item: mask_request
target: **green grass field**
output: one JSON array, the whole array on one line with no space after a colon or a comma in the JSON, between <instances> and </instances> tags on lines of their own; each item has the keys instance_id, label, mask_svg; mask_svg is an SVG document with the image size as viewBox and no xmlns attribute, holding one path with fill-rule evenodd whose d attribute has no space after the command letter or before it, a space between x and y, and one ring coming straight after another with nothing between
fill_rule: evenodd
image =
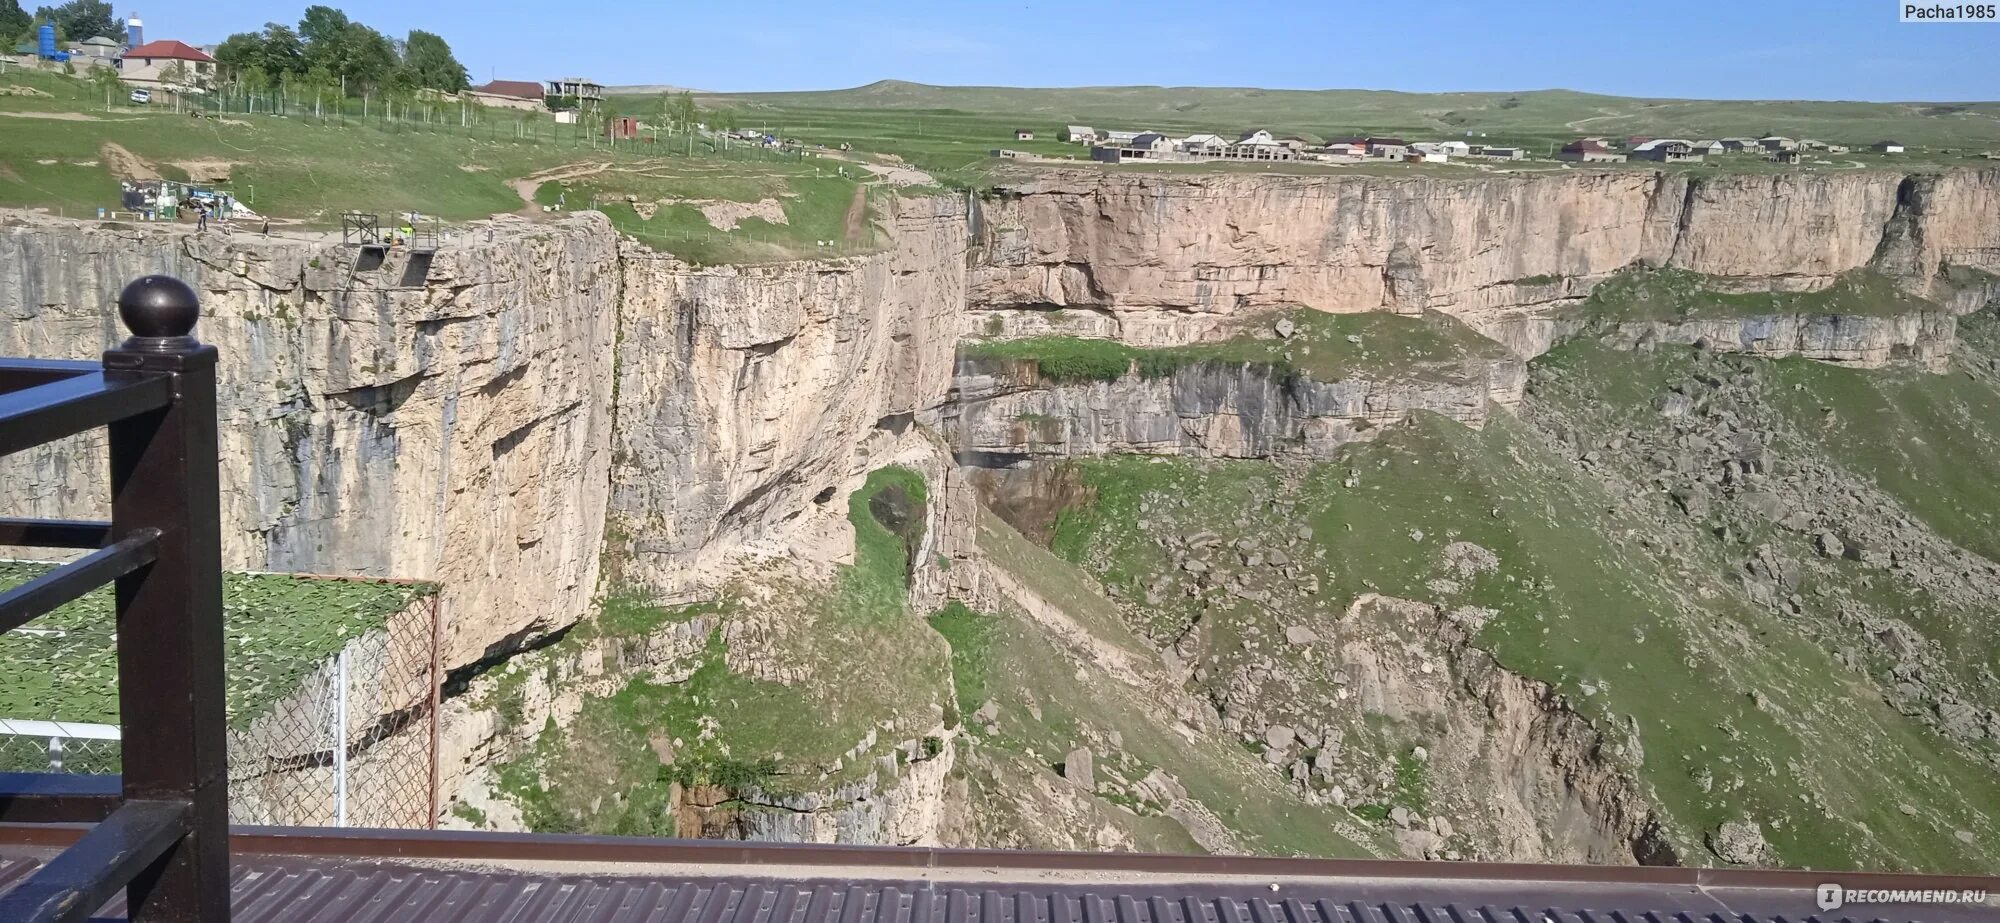
<instances>
[{"instance_id":1,"label":"green grass field","mask_svg":"<svg viewBox=\"0 0 2000 923\"><path fill-rule=\"evenodd\" d=\"M353 638L379 628L416 598L436 591L431 585L303 577L277 574L225 576L224 605L229 714L239 726L255 717ZM16 631L0 636L0 716L22 719L117 723L116 661L111 590L103 587L32 622L33 633ZM47 570L50 565L0 561L0 589L13 587Z\"/></svg>"},{"instance_id":2,"label":"green grass field","mask_svg":"<svg viewBox=\"0 0 2000 923\"><path fill-rule=\"evenodd\" d=\"M771 126L813 141L849 141L865 149L895 152L930 170L963 170L995 147L1087 158L1082 149L1053 141L1064 124L1186 133L1205 130L1229 137L1250 127L1320 139L1353 135L1406 136L1413 140L1463 138L1484 143L1519 145L1541 155L1581 135L1713 138L1771 134L1814 138L1857 148L1853 154L1828 156L1838 165L1855 160L1871 166L1966 162L1966 155L2000 147L2000 102L1947 104L1635 99L1559 90L1431 94L1351 90L1310 91L1188 87L1095 87L1058 89L930 86L897 80L847 90L781 93L715 94L703 103L731 105L751 124ZM1912 155L1894 160L1857 149L1890 137L1913 146ZM1753 158L1725 158L1728 169L1790 169ZM1015 142L1016 127L1038 132L1034 142Z\"/></svg>"}]
</instances>

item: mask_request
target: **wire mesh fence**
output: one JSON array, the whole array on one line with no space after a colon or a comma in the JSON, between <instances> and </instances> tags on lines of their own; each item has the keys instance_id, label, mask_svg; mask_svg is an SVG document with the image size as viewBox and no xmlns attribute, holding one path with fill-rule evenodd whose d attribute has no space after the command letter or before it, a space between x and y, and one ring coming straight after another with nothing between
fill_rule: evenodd
<instances>
[{"instance_id":1,"label":"wire mesh fence","mask_svg":"<svg viewBox=\"0 0 2000 923\"><path fill-rule=\"evenodd\" d=\"M438 657L438 596L420 594L378 627L352 637L252 714L232 714L228 757L232 822L298 826L432 827L436 817L436 694L441 678ZM88 683L54 683L50 695L29 698L50 714L0 716L0 771L117 773L121 758L115 704L115 637L108 629L71 629L43 641L51 645L50 676L77 669L94 675ZM108 722L62 721L66 709ZM110 709L95 696L110 696Z\"/></svg>"}]
</instances>

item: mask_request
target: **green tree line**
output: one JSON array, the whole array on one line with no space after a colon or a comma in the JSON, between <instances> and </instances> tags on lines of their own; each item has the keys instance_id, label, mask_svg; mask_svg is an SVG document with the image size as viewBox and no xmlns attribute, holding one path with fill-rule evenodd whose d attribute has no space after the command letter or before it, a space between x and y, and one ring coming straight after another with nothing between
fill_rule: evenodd
<instances>
[{"instance_id":1,"label":"green tree line","mask_svg":"<svg viewBox=\"0 0 2000 923\"><path fill-rule=\"evenodd\" d=\"M469 87L469 74L440 35L415 29L399 42L327 5L308 6L296 28L275 22L267 23L261 31L232 34L217 48L216 59L228 78L254 90L275 86L303 86L321 90L344 88L349 95L373 92L399 93L422 89L456 93Z\"/></svg>"},{"instance_id":2,"label":"green tree line","mask_svg":"<svg viewBox=\"0 0 2000 923\"><path fill-rule=\"evenodd\" d=\"M11 53L13 45L35 41L41 24L55 24L58 43L75 42L98 36L124 41L125 31L122 21L116 16L110 3L103 0L71 0L58 6L41 6L30 16L17 0L0 0L0 40L5 40Z\"/></svg>"}]
</instances>

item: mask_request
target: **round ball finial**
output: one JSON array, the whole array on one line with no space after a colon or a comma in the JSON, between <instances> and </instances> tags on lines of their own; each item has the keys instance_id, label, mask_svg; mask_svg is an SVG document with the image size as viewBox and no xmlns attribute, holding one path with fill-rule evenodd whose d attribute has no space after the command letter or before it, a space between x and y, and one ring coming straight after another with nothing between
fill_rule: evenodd
<instances>
[{"instance_id":1,"label":"round ball finial","mask_svg":"<svg viewBox=\"0 0 2000 923\"><path fill-rule=\"evenodd\" d=\"M137 338L160 339L186 337L190 335L200 315L199 297L192 288L177 278L166 275L147 275L134 280L125 287L118 298L119 313L124 325Z\"/></svg>"}]
</instances>

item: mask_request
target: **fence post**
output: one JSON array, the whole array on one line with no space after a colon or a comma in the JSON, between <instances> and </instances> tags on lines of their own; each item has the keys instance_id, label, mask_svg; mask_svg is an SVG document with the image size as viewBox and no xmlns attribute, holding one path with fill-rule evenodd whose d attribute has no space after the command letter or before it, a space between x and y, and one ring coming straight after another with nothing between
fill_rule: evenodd
<instances>
[{"instance_id":1,"label":"fence post","mask_svg":"<svg viewBox=\"0 0 2000 923\"><path fill-rule=\"evenodd\" d=\"M120 316L132 336L102 356L107 376L166 373L171 376L173 400L166 407L115 422L108 426L114 541L143 528L160 530L156 560L115 581L124 799L179 801L190 803L190 833L134 878L127 890L132 923L205 923L230 919L226 739L216 402L217 351L192 337L200 302L191 287L170 276L144 276L127 285L118 298Z\"/></svg>"},{"instance_id":2,"label":"fence post","mask_svg":"<svg viewBox=\"0 0 2000 923\"><path fill-rule=\"evenodd\" d=\"M348 738L347 734L348 712L349 648L344 645L337 656L336 681L336 698L334 714L333 754L334 770L334 816L335 826L346 827L348 784Z\"/></svg>"}]
</instances>

